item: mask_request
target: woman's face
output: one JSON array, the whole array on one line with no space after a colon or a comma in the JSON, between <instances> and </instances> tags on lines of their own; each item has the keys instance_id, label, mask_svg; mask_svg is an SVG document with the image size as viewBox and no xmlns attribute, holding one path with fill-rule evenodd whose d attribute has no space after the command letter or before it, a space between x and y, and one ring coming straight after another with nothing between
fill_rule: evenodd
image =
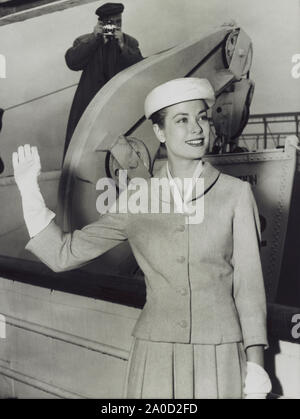
<instances>
[{"instance_id":1,"label":"woman's face","mask_svg":"<svg viewBox=\"0 0 300 419\"><path fill-rule=\"evenodd\" d=\"M193 100L169 106L166 110L167 110L164 122L164 127L160 129L157 123L153 126L156 136L162 143L166 143L169 158L199 159L204 156L209 144L209 131L210 129L206 111L207 107L203 100Z\"/></svg>"}]
</instances>

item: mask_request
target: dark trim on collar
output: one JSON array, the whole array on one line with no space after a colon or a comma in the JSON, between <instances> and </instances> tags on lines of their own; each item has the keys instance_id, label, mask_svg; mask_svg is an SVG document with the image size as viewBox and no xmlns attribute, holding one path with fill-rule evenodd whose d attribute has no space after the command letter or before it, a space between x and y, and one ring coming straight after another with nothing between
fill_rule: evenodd
<instances>
[{"instance_id":1,"label":"dark trim on collar","mask_svg":"<svg viewBox=\"0 0 300 419\"><path fill-rule=\"evenodd\" d=\"M214 167L207 161L203 161L203 166L204 164L203 170L199 177L200 178L204 178L204 194L206 194L214 185L218 179L220 175L220 171ZM168 178L167 171L167 162L166 160L164 164L154 176L160 179L164 178ZM192 196L192 201L193 201L203 195L200 195L196 197ZM160 200L162 200L161 197L160 195Z\"/></svg>"}]
</instances>

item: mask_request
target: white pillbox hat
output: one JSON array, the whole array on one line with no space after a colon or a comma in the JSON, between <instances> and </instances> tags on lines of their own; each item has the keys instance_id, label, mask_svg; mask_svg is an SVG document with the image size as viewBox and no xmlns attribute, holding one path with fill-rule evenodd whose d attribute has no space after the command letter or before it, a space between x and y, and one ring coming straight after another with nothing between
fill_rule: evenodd
<instances>
[{"instance_id":1,"label":"white pillbox hat","mask_svg":"<svg viewBox=\"0 0 300 419\"><path fill-rule=\"evenodd\" d=\"M147 96L144 104L146 118L149 119L151 115L161 109L181 102L200 99L204 100L209 108L212 107L215 102L215 94L212 86L207 79L193 78L178 78L162 84L153 89Z\"/></svg>"}]
</instances>

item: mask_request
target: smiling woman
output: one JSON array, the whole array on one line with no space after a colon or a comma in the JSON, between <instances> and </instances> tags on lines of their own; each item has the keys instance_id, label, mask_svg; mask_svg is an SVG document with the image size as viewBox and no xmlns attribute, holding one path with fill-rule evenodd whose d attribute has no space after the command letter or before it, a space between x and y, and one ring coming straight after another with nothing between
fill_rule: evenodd
<instances>
[{"instance_id":1,"label":"smiling woman","mask_svg":"<svg viewBox=\"0 0 300 419\"><path fill-rule=\"evenodd\" d=\"M213 89L209 82L205 79L191 78L181 78L166 83L158 87L151 92L146 99L145 104L145 115L152 120L154 132L161 143L166 145L170 169L172 173L177 172L176 177L180 177L182 181L186 177L191 178L199 161L207 151L209 144L209 135L210 127L207 116L207 109L211 107L215 102L215 98ZM182 166L183 171L178 167Z\"/></svg>"},{"instance_id":2,"label":"smiling woman","mask_svg":"<svg viewBox=\"0 0 300 419\"><path fill-rule=\"evenodd\" d=\"M156 124L154 124L154 130L159 141L166 144L169 160L172 167L175 163L175 160L179 158L181 162L184 158L189 160L202 158L208 148L209 142L209 132L210 128L206 112L207 106L203 100L195 100L182 103L176 104L169 108L167 114L164 119L164 128L162 129Z\"/></svg>"},{"instance_id":3,"label":"smiling woman","mask_svg":"<svg viewBox=\"0 0 300 419\"><path fill-rule=\"evenodd\" d=\"M109 212L101 216L97 221L71 233L63 233L53 220L55 214L46 208L37 181L40 165L37 149L26 145L13 154L14 175L21 194L25 221L31 238L26 248L37 256L53 270L58 272L77 268L127 240L146 279L147 300L133 331L134 339L130 354L123 395L128 398L249 398L265 398L270 389L270 381L263 367L263 347L267 346L266 331L266 304L258 244L259 228L258 213L249 184L220 172L202 159L207 148L209 129L205 111L215 103L214 89L206 79L186 78L173 80L157 87L148 95L145 104L145 114L148 119L158 111L153 128L159 140L167 143L168 161L156 174L157 179L165 179L170 192L168 200L176 206L176 199L182 199L184 203L194 201L196 206L205 203L204 217L196 225L189 222L190 215L186 211L180 212L133 213L129 211ZM205 191L197 195L197 189L179 190L175 198L176 179L202 179ZM126 194L131 198L130 191L125 190L119 198Z\"/></svg>"}]
</instances>

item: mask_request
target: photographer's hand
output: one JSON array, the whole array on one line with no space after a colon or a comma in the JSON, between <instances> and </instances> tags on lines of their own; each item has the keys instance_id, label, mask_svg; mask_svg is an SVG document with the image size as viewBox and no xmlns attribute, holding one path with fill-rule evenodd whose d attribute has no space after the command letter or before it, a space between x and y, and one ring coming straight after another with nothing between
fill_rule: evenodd
<instances>
[{"instance_id":1,"label":"photographer's hand","mask_svg":"<svg viewBox=\"0 0 300 419\"><path fill-rule=\"evenodd\" d=\"M103 33L103 26L101 22L99 21L98 21L93 30L93 32L96 38L100 37Z\"/></svg>"},{"instance_id":2,"label":"photographer's hand","mask_svg":"<svg viewBox=\"0 0 300 419\"><path fill-rule=\"evenodd\" d=\"M116 29L115 33L115 37L117 40L121 49L123 49L124 45L124 35L120 28Z\"/></svg>"}]
</instances>

